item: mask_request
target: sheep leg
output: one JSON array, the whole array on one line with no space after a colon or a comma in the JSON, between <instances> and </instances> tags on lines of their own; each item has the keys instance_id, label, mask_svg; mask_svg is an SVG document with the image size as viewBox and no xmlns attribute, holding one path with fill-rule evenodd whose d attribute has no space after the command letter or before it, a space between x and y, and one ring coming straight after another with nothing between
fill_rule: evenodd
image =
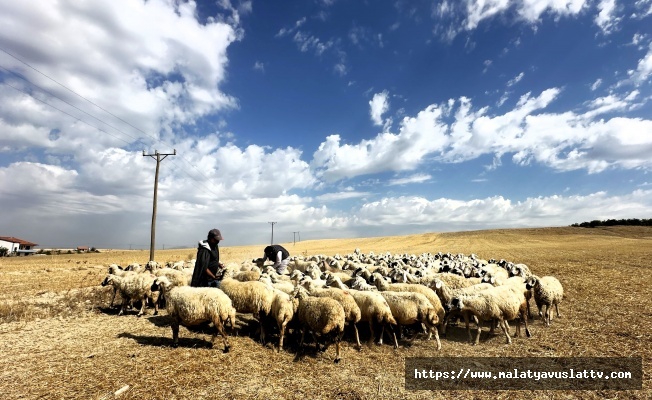
<instances>
[{"instance_id":1,"label":"sheep leg","mask_svg":"<svg viewBox=\"0 0 652 400\"><path fill-rule=\"evenodd\" d=\"M369 323L370 332L370 336L368 341L368 345L371 345L373 342L375 338L375 336L373 326L373 320L370 320ZM383 330L384 332L384 323L382 329L381 333ZM381 334L382 336L382 333ZM382 337L381 338L382 340Z\"/></svg>"},{"instance_id":2,"label":"sheep leg","mask_svg":"<svg viewBox=\"0 0 652 400\"><path fill-rule=\"evenodd\" d=\"M551 309L550 305L546 305L545 311L544 316L545 314L545 320L546 326L550 326L551 322Z\"/></svg>"},{"instance_id":3,"label":"sheep leg","mask_svg":"<svg viewBox=\"0 0 652 400\"><path fill-rule=\"evenodd\" d=\"M558 303L553 304L555 305L556 315L557 313L557 318L561 318L561 316L559 312L558 305Z\"/></svg>"},{"instance_id":4,"label":"sheep leg","mask_svg":"<svg viewBox=\"0 0 652 400\"><path fill-rule=\"evenodd\" d=\"M280 331L279 346L277 351L279 351L283 348L283 344L286 326L288 321L284 321L279 327Z\"/></svg>"},{"instance_id":5,"label":"sheep leg","mask_svg":"<svg viewBox=\"0 0 652 400\"><path fill-rule=\"evenodd\" d=\"M178 347L179 337L179 324L180 326L178 319L175 318L171 325L172 330L173 342L173 347L176 348Z\"/></svg>"},{"instance_id":6,"label":"sheep leg","mask_svg":"<svg viewBox=\"0 0 652 400\"><path fill-rule=\"evenodd\" d=\"M465 325L468 337L469 343L472 343L473 341L470 328L469 316L468 313L463 313L464 321L465 321ZM478 327L479 329L479 325L476 319L476 324Z\"/></svg>"},{"instance_id":7,"label":"sheep leg","mask_svg":"<svg viewBox=\"0 0 652 400\"><path fill-rule=\"evenodd\" d=\"M398 343L396 335L393 328L391 324L388 324L389 331L390 331L393 337L394 341L394 345L395 349L398 349Z\"/></svg>"},{"instance_id":8,"label":"sheep leg","mask_svg":"<svg viewBox=\"0 0 652 400\"><path fill-rule=\"evenodd\" d=\"M498 323L501 326L504 333L507 339L507 344L511 344L511 338L509 334L509 326L507 320L499 320Z\"/></svg>"},{"instance_id":9,"label":"sheep leg","mask_svg":"<svg viewBox=\"0 0 652 400\"><path fill-rule=\"evenodd\" d=\"M358 351L362 350L361 349L361 344L360 342L358 329L355 323L356 322L353 322L351 323L354 329L356 341L356 346Z\"/></svg>"},{"instance_id":10,"label":"sheep leg","mask_svg":"<svg viewBox=\"0 0 652 400\"><path fill-rule=\"evenodd\" d=\"M441 350L441 344L439 336L439 333L436 325L430 328L430 334L428 340L430 340L430 336L434 333L435 339L437 343L437 349L438 351Z\"/></svg>"},{"instance_id":11,"label":"sheep leg","mask_svg":"<svg viewBox=\"0 0 652 400\"><path fill-rule=\"evenodd\" d=\"M260 333L260 340L261 344L265 345L265 340L264 321L264 315L262 311L258 313L260 314L259 315Z\"/></svg>"},{"instance_id":12,"label":"sheep leg","mask_svg":"<svg viewBox=\"0 0 652 400\"><path fill-rule=\"evenodd\" d=\"M482 323L479 319L478 321L477 326L477 332L474 344L477 345L479 344L480 337L481 331Z\"/></svg>"},{"instance_id":13,"label":"sheep leg","mask_svg":"<svg viewBox=\"0 0 652 400\"><path fill-rule=\"evenodd\" d=\"M213 321L215 329L211 343L213 344L216 338L217 334L219 334L223 337L224 351L225 353L229 351L230 348L226 334L225 335L224 325L219 317L213 320Z\"/></svg>"},{"instance_id":14,"label":"sheep leg","mask_svg":"<svg viewBox=\"0 0 652 400\"><path fill-rule=\"evenodd\" d=\"M114 303L117 292L117 288L113 288L113 294L112 299L110 303L110 308L112 308Z\"/></svg>"},{"instance_id":15,"label":"sheep leg","mask_svg":"<svg viewBox=\"0 0 652 400\"><path fill-rule=\"evenodd\" d=\"M300 343L299 345L300 351L303 347L305 337L305 335L307 328L305 327L302 328Z\"/></svg>"},{"instance_id":16,"label":"sheep leg","mask_svg":"<svg viewBox=\"0 0 652 400\"><path fill-rule=\"evenodd\" d=\"M138 312L137 316L140 317L145 313L147 302L147 297L143 297L141 300L141 307L139 313Z\"/></svg>"},{"instance_id":17,"label":"sheep leg","mask_svg":"<svg viewBox=\"0 0 652 400\"><path fill-rule=\"evenodd\" d=\"M340 343L341 335L338 335L337 339L336 340L336 356L334 361L335 363L339 363L340 361Z\"/></svg>"}]
</instances>

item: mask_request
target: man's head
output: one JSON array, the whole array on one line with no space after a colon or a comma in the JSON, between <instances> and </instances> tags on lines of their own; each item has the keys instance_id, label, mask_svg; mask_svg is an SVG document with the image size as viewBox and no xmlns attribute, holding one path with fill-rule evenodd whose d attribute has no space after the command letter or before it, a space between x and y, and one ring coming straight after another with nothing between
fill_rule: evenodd
<instances>
[{"instance_id":1,"label":"man's head","mask_svg":"<svg viewBox=\"0 0 652 400\"><path fill-rule=\"evenodd\" d=\"M207 237L208 241L212 241L216 243L222 240L223 240L223 238L220 231L219 230L215 228L216 229L211 229L208 233Z\"/></svg>"}]
</instances>

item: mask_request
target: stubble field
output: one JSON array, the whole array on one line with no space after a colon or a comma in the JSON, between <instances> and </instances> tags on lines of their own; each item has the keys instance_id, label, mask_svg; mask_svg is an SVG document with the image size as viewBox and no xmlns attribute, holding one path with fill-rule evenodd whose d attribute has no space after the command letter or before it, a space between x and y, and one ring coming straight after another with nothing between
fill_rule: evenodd
<instances>
[{"instance_id":1,"label":"stubble field","mask_svg":"<svg viewBox=\"0 0 652 400\"><path fill-rule=\"evenodd\" d=\"M210 331L180 329L180 347L171 348L171 331L164 310L156 317L150 307L147 315L137 319L135 310L121 317L109 306L112 288L100 286L110 263L147 262L149 251L114 251L91 254L0 258L0 393L3 399L266 399L426 399L525 398L636 399L652 398L650 379L652 347L652 284L650 261L652 254L652 227L616 227L592 229L556 228L498 230L358 239L307 241L283 244L293 254L347 254L354 250L417 254L428 252L474 253L483 259L496 258L527 264L536 275L555 275L565 287L565 298L560 307L561 317L546 328L536 315L530 325L533 337L515 339L507 346L502 335L489 336L485 331L478 346L468 345L463 327L451 328L438 353L434 342L418 339L411 345L403 340L398 351L388 344L355 350L350 337L345 336L341 364L333 364L334 346L319 354L310 348L298 358L294 337L286 338L287 348L279 353L257 342L247 318L239 319L239 333L230 332L231 352L222 353L219 339L215 348L210 348ZM552 390L520 391L406 391L404 373L405 357L643 357L643 390L570 391ZM261 256L264 245L231 247L224 241L220 248L223 262L239 262ZM174 261L194 258L195 249L156 251L156 261ZM361 328L361 340L365 340L369 331Z\"/></svg>"}]
</instances>

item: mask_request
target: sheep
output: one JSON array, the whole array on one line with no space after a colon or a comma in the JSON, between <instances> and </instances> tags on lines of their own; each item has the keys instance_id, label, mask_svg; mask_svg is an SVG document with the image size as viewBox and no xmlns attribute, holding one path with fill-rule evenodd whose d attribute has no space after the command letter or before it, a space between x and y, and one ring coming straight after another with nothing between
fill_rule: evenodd
<instances>
[{"instance_id":1,"label":"sheep","mask_svg":"<svg viewBox=\"0 0 652 400\"><path fill-rule=\"evenodd\" d=\"M409 292L420 293L426 297L432 305L438 317L439 323L443 323L445 315L445 311L440 299L434 291L430 288L420 284L398 283L387 283L377 272L372 275L373 282L380 291L387 291L387 290L399 292Z\"/></svg>"},{"instance_id":2,"label":"sheep","mask_svg":"<svg viewBox=\"0 0 652 400\"><path fill-rule=\"evenodd\" d=\"M327 278L327 285L347 291L353 297L361 312L360 321L368 322L371 334L368 341L368 345L372 343L375 337L374 332L374 322L379 324L383 327L387 327L393 333L392 325L398 325L387 302L380 293L371 291L362 291L348 288L337 275L329 275Z\"/></svg>"},{"instance_id":3,"label":"sheep","mask_svg":"<svg viewBox=\"0 0 652 400\"><path fill-rule=\"evenodd\" d=\"M561 317L559 312L558 305L562 300L564 293L563 288L559 280L552 276L539 277L535 275L531 275L525 282L527 289L531 289L538 309L538 313L540 317L544 317L544 321L547 327L551 322L551 308L554 304L558 319ZM545 305L545 312L541 311Z\"/></svg>"},{"instance_id":4,"label":"sheep","mask_svg":"<svg viewBox=\"0 0 652 400\"><path fill-rule=\"evenodd\" d=\"M241 271L233 274L233 279L243 282L250 281L255 281L259 280L261 275L261 271L259 267L255 266L249 270L245 271Z\"/></svg>"},{"instance_id":5,"label":"sheep","mask_svg":"<svg viewBox=\"0 0 652 400\"><path fill-rule=\"evenodd\" d=\"M519 276L525 278L527 278L533 274L531 272L528 266L524 264L511 264L511 263L507 266L509 266L508 273L509 271L510 276Z\"/></svg>"},{"instance_id":6,"label":"sheep","mask_svg":"<svg viewBox=\"0 0 652 400\"><path fill-rule=\"evenodd\" d=\"M277 351L280 351L283 347L285 333L287 326L293 318L295 313L295 308L298 308L298 303L294 304L293 299L290 295L278 289L273 289L274 295L270 312L276 322L279 329L279 342Z\"/></svg>"},{"instance_id":7,"label":"sheep","mask_svg":"<svg viewBox=\"0 0 652 400\"><path fill-rule=\"evenodd\" d=\"M434 308L426 296L420 293L410 292L381 291L379 292L387 302L398 325L411 325L415 323L420 323L425 326L428 333L427 341L431 339L433 332L437 343L437 350L441 350L441 344L436 326L441 322ZM392 332L395 348L398 348L398 343L395 332ZM382 339L384 328L382 328L379 343L382 344Z\"/></svg>"},{"instance_id":8,"label":"sheep","mask_svg":"<svg viewBox=\"0 0 652 400\"><path fill-rule=\"evenodd\" d=\"M351 288L354 289L362 291L375 291L379 290L376 287L369 284L367 282L363 277L359 276L356 277L349 281L350 283Z\"/></svg>"},{"instance_id":9,"label":"sheep","mask_svg":"<svg viewBox=\"0 0 652 400\"><path fill-rule=\"evenodd\" d=\"M527 319L525 316L525 298L522 292L516 286L508 285L504 285L485 290L481 292L474 293L455 296L451 301L451 308L458 309L462 312L468 311L475 315L479 321L477 325L477 333L474 344L478 345L481 331L481 322L496 319L505 334L507 344L511 343L508 321L514 320L519 317L524 321L526 334L529 338L530 334L527 324ZM517 322L516 329L516 336L520 336L520 322ZM469 332L469 341L473 341L472 340Z\"/></svg>"},{"instance_id":10,"label":"sheep","mask_svg":"<svg viewBox=\"0 0 652 400\"><path fill-rule=\"evenodd\" d=\"M306 272L307 268L313 266L317 267L318 270L320 268L319 267L317 263L313 261L309 261L298 259L295 258L290 265L291 267L291 271L298 270L304 273Z\"/></svg>"},{"instance_id":11,"label":"sheep","mask_svg":"<svg viewBox=\"0 0 652 400\"><path fill-rule=\"evenodd\" d=\"M159 292L150 290L155 278L153 274L145 273L140 274L130 274L123 276L108 274L102 283L102 286L111 285L120 292L123 301L118 315L123 315L129 301L141 300L141 308L138 314L138 318L144 314L148 298L151 299L155 307L154 315L158 315L158 302Z\"/></svg>"},{"instance_id":12,"label":"sheep","mask_svg":"<svg viewBox=\"0 0 652 400\"><path fill-rule=\"evenodd\" d=\"M356 324L361 320L361 312L360 308L355 300L349 292L338 288L330 287L325 288L317 286L313 281L307 281L303 285L308 291L311 296L318 297L329 297L338 301L344 309L345 313L345 321L353 326L355 335L357 349L361 351L361 347L358 329Z\"/></svg>"},{"instance_id":13,"label":"sheep","mask_svg":"<svg viewBox=\"0 0 652 400\"><path fill-rule=\"evenodd\" d=\"M269 286L274 288L280 290L288 295L293 293L295 286L290 282L279 280L274 280L269 274L263 273L259 279L261 282L265 283Z\"/></svg>"},{"instance_id":14,"label":"sheep","mask_svg":"<svg viewBox=\"0 0 652 400\"><path fill-rule=\"evenodd\" d=\"M191 282L192 276L182 271L173 268L165 267L166 268L156 269L152 271L152 274L156 276L156 277L165 276L168 278L172 285L177 286L189 286Z\"/></svg>"},{"instance_id":15,"label":"sheep","mask_svg":"<svg viewBox=\"0 0 652 400\"><path fill-rule=\"evenodd\" d=\"M173 339L173 347L178 347L179 337L179 326L194 326L209 321L213 323L215 330L212 337L211 344L213 344L218 333L223 337L225 354L231 348L224 330L224 323L229 320L233 329L236 311L230 298L220 289L207 287L203 288L184 286L174 286L166 276L160 276L155 279L152 285L152 290L160 290L165 294L167 315L173 319L171 324Z\"/></svg>"},{"instance_id":16,"label":"sheep","mask_svg":"<svg viewBox=\"0 0 652 400\"><path fill-rule=\"evenodd\" d=\"M273 289L269 287L264 283L257 281L250 281L242 282L232 279L233 271L225 271L220 282L218 287L232 300L233 305L237 312L242 313L250 313L257 317L260 324L260 341L264 344L265 338L264 325L263 323L264 317L270 313L274 295Z\"/></svg>"},{"instance_id":17,"label":"sheep","mask_svg":"<svg viewBox=\"0 0 652 400\"><path fill-rule=\"evenodd\" d=\"M315 335L320 336L326 343L324 350L325 351L330 343L328 341L334 341L336 345L336 352L335 363L339 363L340 359L340 342L344 333L345 315L343 307L337 300L326 297L311 297L303 287L297 287L293 296L299 300L299 302L296 314L302 330L300 345L302 349L306 331L309 330L313 336L319 351L319 343Z\"/></svg>"},{"instance_id":18,"label":"sheep","mask_svg":"<svg viewBox=\"0 0 652 400\"><path fill-rule=\"evenodd\" d=\"M111 264L108 268L108 274L110 274L118 276L123 276L131 274L135 274L135 272L131 271L127 271L125 270L120 266L116 264ZM115 300L116 295L118 292L118 287L116 286L112 286L113 288L113 293L111 301L109 307L112 308Z\"/></svg>"},{"instance_id":19,"label":"sheep","mask_svg":"<svg viewBox=\"0 0 652 400\"><path fill-rule=\"evenodd\" d=\"M442 281L438 279L435 279L434 286L436 293L439 296L442 303L448 305L455 296L482 291L493 287L490 283L482 283L463 288L452 289ZM442 324L442 334L445 335L448 322L455 313L449 311L446 315ZM467 332L469 332L469 321L470 313L461 313L466 323ZM474 318L476 325L478 321Z\"/></svg>"}]
</instances>

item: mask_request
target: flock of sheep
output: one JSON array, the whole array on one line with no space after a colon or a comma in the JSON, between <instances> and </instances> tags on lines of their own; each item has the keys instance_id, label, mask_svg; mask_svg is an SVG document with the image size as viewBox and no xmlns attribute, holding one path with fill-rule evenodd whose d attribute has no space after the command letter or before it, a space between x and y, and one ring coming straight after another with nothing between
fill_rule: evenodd
<instances>
[{"instance_id":1,"label":"flock of sheep","mask_svg":"<svg viewBox=\"0 0 652 400\"><path fill-rule=\"evenodd\" d=\"M149 300L158 314L159 301L164 300L171 323L174 347L178 346L179 327L211 323L214 327L213 342L218 334L222 337L225 352L230 347L225 328L227 322L234 330L237 313L252 314L259 323L260 341L265 343L272 320L278 329L278 350L282 349L286 331L302 332L299 347L303 347L306 332L310 332L318 347L336 344L335 363L340 361L340 344L346 326L350 326L359 351L361 347L358 329L358 323L367 323L371 332L367 342L382 344L386 329L394 345L398 349L397 330L400 336L404 326L417 326L417 333L422 330L428 341L434 336L438 351L441 347L439 334L445 335L447 326L454 319L463 318L470 341L478 345L483 322L489 323L492 332L496 325L502 329L507 343L511 343L509 321L516 325L516 336L520 336L522 323L529 338L528 319L532 319L530 303L532 297L545 324L550 325L553 305L559 318L558 305L563 298L563 289L559 280L551 276L537 277L525 265L499 260L482 260L473 254L425 253L420 255L362 253L358 248L352 254L329 256L294 257L286 274L280 275L261 259L226 265L218 288L197 288L189 286L195 261L168 263L165 267L151 261L144 266L132 264L125 268L112 264L102 285L113 285L112 308L117 292L122 296L121 315L132 302L140 301L141 307L138 316L144 315ZM469 326L471 320L478 326L474 341ZM377 336L374 328L381 328Z\"/></svg>"}]
</instances>

